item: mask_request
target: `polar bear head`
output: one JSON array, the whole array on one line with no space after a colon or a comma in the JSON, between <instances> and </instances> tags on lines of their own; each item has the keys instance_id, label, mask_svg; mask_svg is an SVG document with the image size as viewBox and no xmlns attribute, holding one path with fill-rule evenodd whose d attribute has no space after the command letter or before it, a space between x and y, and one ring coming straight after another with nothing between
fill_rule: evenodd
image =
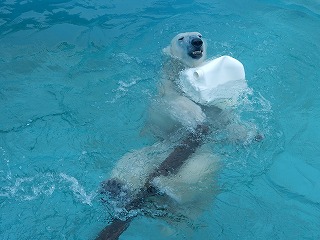
<instances>
[{"instance_id":1,"label":"polar bear head","mask_svg":"<svg viewBox=\"0 0 320 240\"><path fill-rule=\"evenodd\" d=\"M188 32L184 33L181 33L175 36L172 40L170 45L164 49L165 53L170 55L175 58L179 59L182 63L189 67L195 67L200 65L204 60L206 56L206 44L202 38L202 34L198 32Z\"/></svg>"}]
</instances>

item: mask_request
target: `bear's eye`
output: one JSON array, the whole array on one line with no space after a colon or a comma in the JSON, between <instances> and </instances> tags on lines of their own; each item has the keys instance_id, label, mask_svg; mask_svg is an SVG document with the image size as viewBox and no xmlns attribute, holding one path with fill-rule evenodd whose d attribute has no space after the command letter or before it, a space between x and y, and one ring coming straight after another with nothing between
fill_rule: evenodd
<instances>
[{"instance_id":1,"label":"bear's eye","mask_svg":"<svg viewBox=\"0 0 320 240\"><path fill-rule=\"evenodd\" d=\"M198 35L199 38L202 38L202 35Z\"/></svg>"},{"instance_id":2,"label":"bear's eye","mask_svg":"<svg viewBox=\"0 0 320 240\"><path fill-rule=\"evenodd\" d=\"M180 41L184 39L184 37L180 37L178 40Z\"/></svg>"}]
</instances>

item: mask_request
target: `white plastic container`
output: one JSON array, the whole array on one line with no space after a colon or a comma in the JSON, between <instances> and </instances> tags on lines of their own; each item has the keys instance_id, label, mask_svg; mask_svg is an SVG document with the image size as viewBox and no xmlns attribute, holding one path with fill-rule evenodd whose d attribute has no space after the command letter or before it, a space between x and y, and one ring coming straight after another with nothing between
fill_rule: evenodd
<instances>
[{"instance_id":1,"label":"white plastic container","mask_svg":"<svg viewBox=\"0 0 320 240\"><path fill-rule=\"evenodd\" d=\"M247 84L245 78L245 71L241 62L229 56L222 56L211 61L200 67L187 69L181 72L180 77L180 84L181 88L185 93L189 97L196 102L207 105L215 105L222 107L230 106L235 104L240 94L247 89Z\"/></svg>"}]
</instances>

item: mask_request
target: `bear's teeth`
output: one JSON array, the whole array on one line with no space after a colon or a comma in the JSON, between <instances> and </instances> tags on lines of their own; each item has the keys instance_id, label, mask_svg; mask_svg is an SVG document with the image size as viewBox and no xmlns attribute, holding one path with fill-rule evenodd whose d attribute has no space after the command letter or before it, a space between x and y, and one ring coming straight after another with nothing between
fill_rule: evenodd
<instances>
[{"instance_id":1,"label":"bear's teeth","mask_svg":"<svg viewBox=\"0 0 320 240\"><path fill-rule=\"evenodd\" d=\"M201 54L203 52L199 50L200 51L194 51L193 54Z\"/></svg>"}]
</instances>

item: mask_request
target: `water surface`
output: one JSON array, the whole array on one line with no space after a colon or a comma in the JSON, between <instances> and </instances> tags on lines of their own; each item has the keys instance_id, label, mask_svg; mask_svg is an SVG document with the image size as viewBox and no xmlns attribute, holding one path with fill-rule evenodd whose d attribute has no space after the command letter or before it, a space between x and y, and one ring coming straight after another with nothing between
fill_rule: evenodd
<instances>
[{"instance_id":1,"label":"water surface","mask_svg":"<svg viewBox=\"0 0 320 240\"><path fill-rule=\"evenodd\" d=\"M207 40L209 57L230 55L240 60L245 66L248 84L253 90L246 104L238 109L243 120L255 123L266 137L262 142L253 144L217 144L215 150L223 155L223 168L219 174L217 183L220 190L198 221L187 229L174 228L159 219L137 218L123 235L124 239L320 239L320 210L319 107L320 5L315 1L284 0L280 1L207 1L138 1L36 1L30 0L22 1L6 0L0 4L0 205L0 239L91 239L104 226L110 217L97 194L100 182L107 178L116 162L125 152L151 144L153 140L139 135L145 121L148 104L155 93L163 58L161 51L177 33L187 31L200 31Z\"/></svg>"}]
</instances>

